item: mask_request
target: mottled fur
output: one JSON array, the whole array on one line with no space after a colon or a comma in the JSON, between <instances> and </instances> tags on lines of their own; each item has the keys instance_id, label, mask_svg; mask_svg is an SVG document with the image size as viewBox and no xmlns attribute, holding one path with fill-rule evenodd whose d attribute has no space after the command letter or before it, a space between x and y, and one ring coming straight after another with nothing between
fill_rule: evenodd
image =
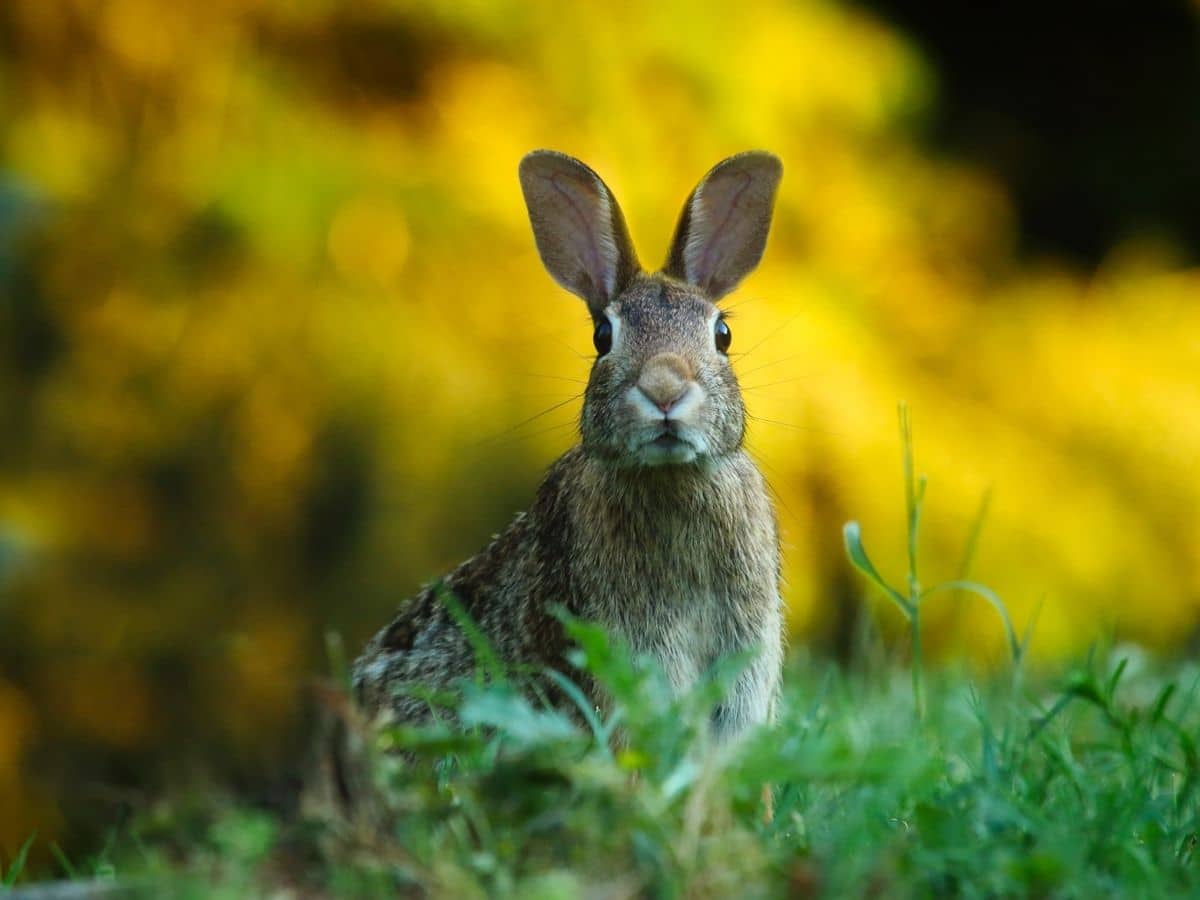
<instances>
[{"instance_id":1,"label":"mottled fur","mask_svg":"<svg viewBox=\"0 0 1200 900\"><path fill-rule=\"evenodd\" d=\"M783 653L777 528L762 476L742 447L745 413L736 377L713 340L718 314L714 301L751 270L761 257L780 169L776 158L758 152L730 158L710 172L689 198L675 235L665 273L641 272L614 197L592 170L564 155L539 150L522 161L521 178L539 251L554 278L586 300L596 323L612 323L612 351L598 356L589 378L581 419L581 443L553 463L532 504L482 551L449 574L442 583L477 624L500 657L512 664L563 669L567 640L551 609L557 606L603 626L661 664L675 690L686 691L718 657L750 648L758 653L713 717L717 735L730 736L771 717ZM425 588L372 639L353 669L358 702L369 712L415 722L429 715L427 705L408 691L415 684L443 686L472 672L475 654L437 589Z\"/></svg>"}]
</instances>

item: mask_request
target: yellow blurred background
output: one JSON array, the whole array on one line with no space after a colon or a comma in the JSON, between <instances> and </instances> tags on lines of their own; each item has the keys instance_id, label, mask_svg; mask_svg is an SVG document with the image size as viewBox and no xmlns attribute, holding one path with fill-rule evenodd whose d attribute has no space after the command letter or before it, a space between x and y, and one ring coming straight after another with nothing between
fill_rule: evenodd
<instances>
[{"instance_id":1,"label":"yellow blurred background","mask_svg":"<svg viewBox=\"0 0 1200 900\"><path fill-rule=\"evenodd\" d=\"M544 275L533 245L515 174L519 157L536 146L560 149L588 161L616 192L644 262L660 262L681 203L697 179L723 155L758 146L779 154L786 170L765 262L732 298L735 360L753 416L748 441L779 497L793 640L841 652L867 590L843 560L841 523L858 518L877 566L897 580L903 572L903 495L894 407L903 398L913 409L918 467L931 477L921 564L929 580L953 576L982 496L992 494L973 574L1001 593L1021 630L1038 611L1032 655L1056 660L1111 632L1170 651L1184 647L1200 619L1200 274L1180 245L1152 229L1112 244L1095 266L1021 249L1020 217L1005 183L986 167L929 148L922 133L938 107L939 76L911 38L875 14L829 2L720 4L216 0L182 4L144 0L6 0L0 16L0 859L31 833L70 841L119 807L146 803L155 785L185 783L216 767L236 786L255 783L294 747L298 685L328 672L323 635L340 632L351 655L413 588L469 555L530 500L543 468L570 443L592 348L585 307ZM969 600L930 607L929 642L939 653L995 662L1004 645L990 609Z\"/></svg>"}]
</instances>

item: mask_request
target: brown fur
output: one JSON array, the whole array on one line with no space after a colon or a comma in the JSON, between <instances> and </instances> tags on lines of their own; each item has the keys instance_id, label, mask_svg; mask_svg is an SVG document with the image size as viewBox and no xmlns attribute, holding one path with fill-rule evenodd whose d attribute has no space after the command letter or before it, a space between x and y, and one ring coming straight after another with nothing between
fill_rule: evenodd
<instances>
[{"instance_id":1,"label":"brown fur","mask_svg":"<svg viewBox=\"0 0 1200 900\"><path fill-rule=\"evenodd\" d=\"M761 255L780 169L777 160L765 154L742 154L714 167L690 197L673 242L669 275L641 273L614 198L595 173L571 158L541 150L522 161L521 176L540 253L554 278L587 301L595 322L613 324L613 349L596 360L585 392L580 443L552 465L529 511L521 514L480 553L463 563L442 581L507 663L563 670L567 640L553 607L600 624L661 665L675 691L686 691L719 657L750 648L758 653L717 711L713 725L718 736L730 736L771 717L783 654L777 527L761 474L741 446L746 413L729 360L714 345L715 300L751 270ZM415 722L429 716L427 705L408 691L417 684L445 687L475 669L472 647L437 590L430 587L402 606L392 621L371 640L353 669L357 698L366 711ZM604 702L591 685L583 685L597 703Z\"/></svg>"}]
</instances>

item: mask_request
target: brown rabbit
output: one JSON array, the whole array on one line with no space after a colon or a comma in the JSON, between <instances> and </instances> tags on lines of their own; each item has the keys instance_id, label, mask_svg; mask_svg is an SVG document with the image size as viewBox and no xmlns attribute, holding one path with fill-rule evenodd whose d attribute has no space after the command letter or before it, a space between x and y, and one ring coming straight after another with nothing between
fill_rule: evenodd
<instances>
[{"instance_id":1,"label":"brown rabbit","mask_svg":"<svg viewBox=\"0 0 1200 900\"><path fill-rule=\"evenodd\" d=\"M616 199L587 165L560 153L540 149L523 158L518 171L539 254L555 281L587 301L597 353L584 396L579 442L551 466L531 508L443 581L504 661L521 666L562 668L567 639L551 610L557 606L604 627L662 666L676 692L686 691L719 656L750 649L758 652L714 714L714 734L725 739L771 717L780 677L783 642L777 526L762 476L742 446L746 412L727 354L732 334L715 303L758 264L764 249L782 164L767 152L748 152L728 158L709 171L686 202L663 270L649 275L640 268ZM371 640L354 666L355 695L367 712L413 722L429 717L428 706L409 690L416 685L445 686L474 670L473 649L437 590L428 587L401 607L393 620ZM596 704L605 702L593 685L585 685Z\"/></svg>"}]
</instances>

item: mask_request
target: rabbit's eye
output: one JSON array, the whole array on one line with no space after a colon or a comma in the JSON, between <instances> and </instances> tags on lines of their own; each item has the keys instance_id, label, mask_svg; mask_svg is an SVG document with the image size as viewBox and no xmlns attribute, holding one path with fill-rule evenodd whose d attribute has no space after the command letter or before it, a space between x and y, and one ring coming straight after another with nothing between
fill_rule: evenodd
<instances>
[{"instance_id":1,"label":"rabbit's eye","mask_svg":"<svg viewBox=\"0 0 1200 900\"><path fill-rule=\"evenodd\" d=\"M593 336L593 341L595 348L600 356L604 356L611 350L612 344L613 334L611 322L607 319L603 319L596 326Z\"/></svg>"},{"instance_id":2,"label":"rabbit's eye","mask_svg":"<svg viewBox=\"0 0 1200 900\"><path fill-rule=\"evenodd\" d=\"M718 319L715 324L714 329L714 337L716 349L723 354L727 353L732 337L731 331L728 325L724 319Z\"/></svg>"}]
</instances>

